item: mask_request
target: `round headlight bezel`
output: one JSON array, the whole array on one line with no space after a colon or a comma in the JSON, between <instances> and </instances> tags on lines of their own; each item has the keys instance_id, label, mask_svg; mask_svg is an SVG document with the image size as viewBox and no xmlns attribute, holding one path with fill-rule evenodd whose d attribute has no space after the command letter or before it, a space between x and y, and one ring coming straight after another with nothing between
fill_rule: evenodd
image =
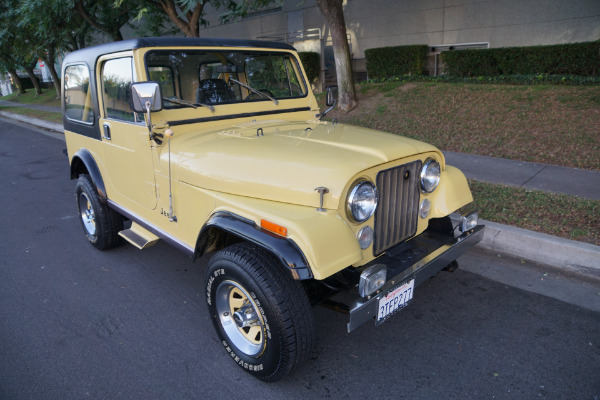
<instances>
[{"instance_id":1,"label":"round headlight bezel","mask_svg":"<svg viewBox=\"0 0 600 400\"><path fill-rule=\"evenodd\" d=\"M423 165L420 174L420 188L423 193L432 193L437 187L439 183L441 176L441 165L433 158L428 158ZM427 176L432 170L432 168L437 168L437 177L434 173L433 179Z\"/></svg>"},{"instance_id":2,"label":"round headlight bezel","mask_svg":"<svg viewBox=\"0 0 600 400\"><path fill-rule=\"evenodd\" d=\"M349 219L356 223L363 223L370 219L374 214L377 207L378 200L376 187L372 182L366 179L360 179L352 184L346 200L346 213ZM357 195L361 189L365 188L367 187L371 188L372 194L372 205L369 210L361 215L357 215L355 204Z\"/></svg>"}]
</instances>

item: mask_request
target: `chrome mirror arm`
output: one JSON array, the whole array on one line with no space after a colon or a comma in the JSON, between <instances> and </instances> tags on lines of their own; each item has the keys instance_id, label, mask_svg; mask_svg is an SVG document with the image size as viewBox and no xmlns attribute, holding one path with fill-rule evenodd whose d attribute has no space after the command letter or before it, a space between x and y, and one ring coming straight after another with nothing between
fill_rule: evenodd
<instances>
[{"instance_id":1,"label":"chrome mirror arm","mask_svg":"<svg viewBox=\"0 0 600 400\"><path fill-rule=\"evenodd\" d=\"M146 101L145 105L146 109L147 115L146 123L149 130L150 135L152 134L152 130L151 113L151 105L150 101Z\"/></svg>"},{"instance_id":2,"label":"chrome mirror arm","mask_svg":"<svg viewBox=\"0 0 600 400\"><path fill-rule=\"evenodd\" d=\"M329 112L336 107L337 103L337 99L335 99L332 106L331 106L327 109L321 113L317 114L316 113L316 117L320 120Z\"/></svg>"}]
</instances>

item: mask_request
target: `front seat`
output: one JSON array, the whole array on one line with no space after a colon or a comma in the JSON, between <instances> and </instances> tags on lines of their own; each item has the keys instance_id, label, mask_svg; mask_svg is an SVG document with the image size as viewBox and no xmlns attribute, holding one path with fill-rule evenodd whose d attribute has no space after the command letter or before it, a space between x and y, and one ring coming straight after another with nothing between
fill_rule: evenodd
<instances>
[{"instance_id":1,"label":"front seat","mask_svg":"<svg viewBox=\"0 0 600 400\"><path fill-rule=\"evenodd\" d=\"M225 81L221 79L205 79L200 81L196 96L196 102L201 103L210 104L227 103L235 100L234 96L232 92Z\"/></svg>"}]
</instances>

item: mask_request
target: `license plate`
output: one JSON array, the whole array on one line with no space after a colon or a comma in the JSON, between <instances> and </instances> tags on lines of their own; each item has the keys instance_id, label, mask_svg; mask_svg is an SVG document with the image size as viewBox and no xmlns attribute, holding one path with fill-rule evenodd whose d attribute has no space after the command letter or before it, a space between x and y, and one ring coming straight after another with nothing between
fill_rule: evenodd
<instances>
[{"instance_id":1,"label":"license plate","mask_svg":"<svg viewBox=\"0 0 600 400\"><path fill-rule=\"evenodd\" d=\"M379 323L383 322L387 317L404 307L413 298L414 284L414 279L399 285L398 287L392 289L384 296L379 299L379 307L376 322Z\"/></svg>"}]
</instances>

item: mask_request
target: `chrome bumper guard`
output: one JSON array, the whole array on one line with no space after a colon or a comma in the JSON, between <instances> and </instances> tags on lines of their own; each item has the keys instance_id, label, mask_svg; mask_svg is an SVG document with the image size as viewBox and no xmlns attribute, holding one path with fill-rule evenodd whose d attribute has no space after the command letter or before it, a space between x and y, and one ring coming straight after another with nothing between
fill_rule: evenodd
<instances>
[{"instance_id":1,"label":"chrome bumper guard","mask_svg":"<svg viewBox=\"0 0 600 400\"><path fill-rule=\"evenodd\" d=\"M464 233L457 237L451 237L427 231L416 237L389 250L382 256L361 268L361 270L376 264L386 264L388 279L382 288L375 294L364 298L357 295L350 303L349 308L350 319L347 325L348 333L370 320L374 319L378 312L379 299L386 295L388 291L396 285L415 278L415 288L419 285L435 275L483 239L484 225L479 225L469 231Z\"/></svg>"}]
</instances>

